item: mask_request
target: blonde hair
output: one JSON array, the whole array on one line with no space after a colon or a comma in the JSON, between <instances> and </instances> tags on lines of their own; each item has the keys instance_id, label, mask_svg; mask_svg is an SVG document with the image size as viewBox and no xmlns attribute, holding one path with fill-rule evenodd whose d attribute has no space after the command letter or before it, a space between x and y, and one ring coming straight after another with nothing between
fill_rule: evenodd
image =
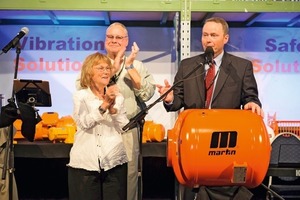
<instances>
[{"instance_id":1,"label":"blonde hair","mask_svg":"<svg viewBox=\"0 0 300 200\"><path fill-rule=\"evenodd\" d=\"M111 69L112 65L112 64L109 58L105 55L98 52L95 53L90 55L86 57L82 65L80 81L80 85L82 88L86 88L91 86L92 82L93 70L93 66L97 65L101 63L106 63Z\"/></svg>"}]
</instances>

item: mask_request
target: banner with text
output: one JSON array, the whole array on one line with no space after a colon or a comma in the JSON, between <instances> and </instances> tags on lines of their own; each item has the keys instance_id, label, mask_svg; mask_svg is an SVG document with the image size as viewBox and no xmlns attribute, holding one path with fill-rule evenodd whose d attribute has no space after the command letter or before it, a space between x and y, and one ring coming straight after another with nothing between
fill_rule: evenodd
<instances>
[{"instance_id":1,"label":"banner with text","mask_svg":"<svg viewBox=\"0 0 300 200\"><path fill-rule=\"evenodd\" d=\"M15 74L17 53L13 48L7 53L0 55L0 94L4 94L3 106L7 104L6 100L12 96L13 79L16 75L18 79L42 80L49 81L52 103L52 107L38 107L40 113L52 111L58 112L60 116L71 115L73 107L72 100L72 94L75 90L75 80L81 68L82 63L86 56L97 51L105 53L104 43L106 27L64 26L28 26L30 32L20 40L21 49L17 73ZM252 60L259 89L259 96L266 114L272 115L276 113L277 119L286 120L300 120L300 106L298 102L300 95L300 81L299 77L300 73L300 30L295 28L231 28L230 33L230 39L226 47L227 52ZM140 49L138 59L142 61L153 75L157 83L163 84L164 79L173 82L177 64L176 57L175 31L173 28L129 27L129 45L126 52L129 54L132 42L136 41ZM153 120L158 123L162 123L167 129L172 128L175 121L176 113L166 113L161 102L150 110L145 120ZM23 27L13 25L0 26L0 47L3 48ZM203 52L201 44L201 28L192 28L191 37L191 57ZM148 103L152 102L158 98L160 94L156 93Z\"/></svg>"}]
</instances>

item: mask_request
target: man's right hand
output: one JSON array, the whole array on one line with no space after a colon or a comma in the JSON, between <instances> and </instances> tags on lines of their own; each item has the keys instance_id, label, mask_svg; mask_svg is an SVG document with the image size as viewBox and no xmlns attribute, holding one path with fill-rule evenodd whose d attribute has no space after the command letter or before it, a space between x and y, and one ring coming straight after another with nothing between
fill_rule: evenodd
<instances>
[{"instance_id":1,"label":"man's right hand","mask_svg":"<svg viewBox=\"0 0 300 200\"><path fill-rule=\"evenodd\" d=\"M139 48L136 42L133 42L133 44L131 48L131 52L129 56L128 55L127 59L125 63L125 66L128 67L133 64L134 59L135 60L138 53L140 49Z\"/></svg>"},{"instance_id":2,"label":"man's right hand","mask_svg":"<svg viewBox=\"0 0 300 200\"><path fill-rule=\"evenodd\" d=\"M156 84L157 89L158 87L158 92L159 92L161 96L171 88L171 86L167 80L164 80L164 85L165 83L164 87L163 85ZM171 103L172 102L174 98L173 93L173 91L170 91L164 99L163 101L167 103Z\"/></svg>"}]
</instances>

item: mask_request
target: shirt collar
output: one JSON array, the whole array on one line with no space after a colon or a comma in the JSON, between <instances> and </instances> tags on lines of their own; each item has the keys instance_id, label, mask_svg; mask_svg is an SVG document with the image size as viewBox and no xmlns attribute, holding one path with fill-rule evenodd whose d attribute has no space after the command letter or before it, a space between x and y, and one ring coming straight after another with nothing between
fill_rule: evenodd
<instances>
[{"instance_id":1,"label":"shirt collar","mask_svg":"<svg viewBox=\"0 0 300 200\"><path fill-rule=\"evenodd\" d=\"M215 59L214 57L215 66L220 67L224 53L224 52L223 50L221 54L219 54Z\"/></svg>"}]
</instances>

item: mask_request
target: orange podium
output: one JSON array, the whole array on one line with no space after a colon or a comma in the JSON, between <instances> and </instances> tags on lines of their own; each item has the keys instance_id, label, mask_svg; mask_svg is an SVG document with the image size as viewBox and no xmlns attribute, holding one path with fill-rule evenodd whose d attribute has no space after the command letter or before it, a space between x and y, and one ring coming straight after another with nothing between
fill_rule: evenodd
<instances>
[{"instance_id":1,"label":"orange podium","mask_svg":"<svg viewBox=\"0 0 300 200\"><path fill-rule=\"evenodd\" d=\"M189 109L180 113L172 130L168 130L167 153L167 165L173 168L176 177L179 183L189 187L210 186L226 186L239 185L251 188L256 187L262 183L268 169L271 152L271 147L269 137L263 119L258 115L246 110L220 109Z\"/></svg>"}]
</instances>

